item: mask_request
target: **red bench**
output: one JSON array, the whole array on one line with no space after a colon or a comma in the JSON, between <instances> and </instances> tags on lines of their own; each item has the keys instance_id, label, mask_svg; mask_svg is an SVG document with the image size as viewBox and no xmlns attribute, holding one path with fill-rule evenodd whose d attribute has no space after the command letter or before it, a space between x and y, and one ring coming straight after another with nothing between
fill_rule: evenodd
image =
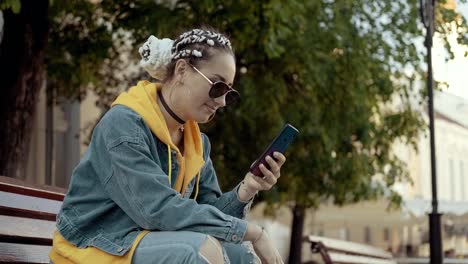
<instances>
[{"instance_id":1,"label":"red bench","mask_svg":"<svg viewBox=\"0 0 468 264\"><path fill-rule=\"evenodd\" d=\"M28 184L16 179L0 176L0 263L49 263L49 259L48 255L50 251L52 243L52 236L55 229L55 224L56 216L61 206L66 190L62 188L47 186L43 186Z\"/></svg>"}]
</instances>

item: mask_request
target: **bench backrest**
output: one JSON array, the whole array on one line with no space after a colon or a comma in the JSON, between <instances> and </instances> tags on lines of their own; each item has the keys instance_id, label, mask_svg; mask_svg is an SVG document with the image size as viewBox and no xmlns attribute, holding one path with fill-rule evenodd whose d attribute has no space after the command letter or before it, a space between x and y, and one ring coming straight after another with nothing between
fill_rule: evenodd
<instances>
[{"instance_id":1,"label":"bench backrest","mask_svg":"<svg viewBox=\"0 0 468 264\"><path fill-rule=\"evenodd\" d=\"M363 244L324 237L311 235L304 238L305 241L311 243L311 248L313 253L320 253L326 264L338 263L343 264L356 264L360 263L373 264L396 264L397 262L391 258L393 258L392 254L382 249L375 247Z\"/></svg>"},{"instance_id":2,"label":"bench backrest","mask_svg":"<svg viewBox=\"0 0 468 264\"><path fill-rule=\"evenodd\" d=\"M0 176L0 262L31 263L49 263L48 255L52 244L52 236L55 229L55 222L56 216L61 206L66 190L61 188L28 184L21 181L7 177Z\"/></svg>"}]
</instances>

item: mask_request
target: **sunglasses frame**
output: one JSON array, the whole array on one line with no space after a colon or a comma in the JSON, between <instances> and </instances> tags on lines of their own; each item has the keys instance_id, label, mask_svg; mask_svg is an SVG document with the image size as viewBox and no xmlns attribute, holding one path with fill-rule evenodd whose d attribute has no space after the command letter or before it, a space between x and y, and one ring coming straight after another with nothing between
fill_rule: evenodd
<instances>
[{"instance_id":1,"label":"sunglasses frame","mask_svg":"<svg viewBox=\"0 0 468 264\"><path fill-rule=\"evenodd\" d=\"M237 94L237 98L233 100L234 101L228 103L227 99L226 101L226 105L228 106L231 105L240 99L240 93L236 90L226 83L222 81L218 81L214 82L209 79L209 78L193 65L190 63L188 64L197 72L206 80L207 80L210 85L211 85L209 93L210 98L217 98L222 96L225 95L227 96L228 93L233 93ZM221 83L227 87L229 87L228 88L227 92L226 92L221 95L217 97L212 97L211 94L214 87L214 86L219 83Z\"/></svg>"}]
</instances>

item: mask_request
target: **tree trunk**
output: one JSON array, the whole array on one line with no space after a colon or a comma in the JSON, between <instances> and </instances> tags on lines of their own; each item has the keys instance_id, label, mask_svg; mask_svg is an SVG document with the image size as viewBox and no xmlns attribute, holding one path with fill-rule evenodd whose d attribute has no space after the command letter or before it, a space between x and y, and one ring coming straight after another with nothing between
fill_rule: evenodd
<instances>
[{"instance_id":1,"label":"tree trunk","mask_svg":"<svg viewBox=\"0 0 468 264\"><path fill-rule=\"evenodd\" d=\"M299 204L296 204L293 209L293 220L291 233L290 248L288 263L291 264L297 264L301 263L302 247L302 240L304 224L305 216L305 207Z\"/></svg>"},{"instance_id":2,"label":"tree trunk","mask_svg":"<svg viewBox=\"0 0 468 264\"><path fill-rule=\"evenodd\" d=\"M3 10L4 22L3 37L0 43L0 72L1 76L0 117L0 175L23 178L21 166L27 156L28 144L31 132L33 116L40 89L45 78L45 69L44 65L45 49L48 38L49 25L48 16L49 0L23 0L21 4L21 10L19 14L15 14L10 10Z\"/></svg>"}]
</instances>

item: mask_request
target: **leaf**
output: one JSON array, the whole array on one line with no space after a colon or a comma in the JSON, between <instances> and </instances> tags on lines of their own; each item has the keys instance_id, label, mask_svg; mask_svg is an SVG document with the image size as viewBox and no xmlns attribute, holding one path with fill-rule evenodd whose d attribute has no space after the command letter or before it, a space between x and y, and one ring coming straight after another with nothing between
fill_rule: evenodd
<instances>
[{"instance_id":1,"label":"leaf","mask_svg":"<svg viewBox=\"0 0 468 264\"><path fill-rule=\"evenodd\" d=\"M14 14L19 14L19 13L21 9L21 1L19 0L0 0L0 10L4 10L11 9Z\"/></svg>"}]
</instances>

